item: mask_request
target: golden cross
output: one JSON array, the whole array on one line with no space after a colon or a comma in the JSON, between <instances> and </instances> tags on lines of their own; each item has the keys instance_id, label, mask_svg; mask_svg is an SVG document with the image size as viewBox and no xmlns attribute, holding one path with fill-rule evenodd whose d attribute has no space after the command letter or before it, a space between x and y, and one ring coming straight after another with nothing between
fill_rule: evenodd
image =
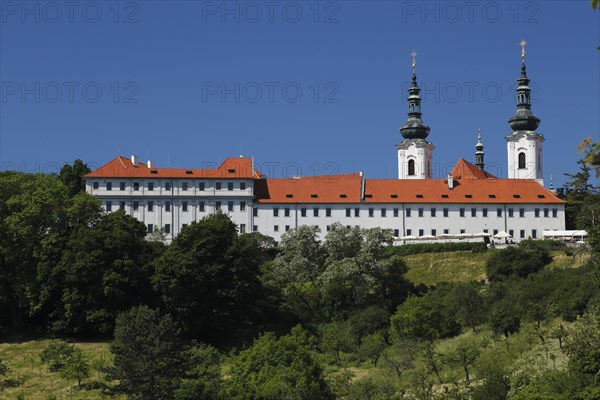
<instances>
[{"instance_id":1,"label":"golden cross","mask_svg":"<svg viewBox=\"0 0 600 400\"><path fill-rule=\"evenodd\" d=\"M522 58L522 62L524 62L525 56L525 47L527 44L527 43L523 38L521 42L520 43L520 44L522 48L521 56Z\"/></svg>"},{"instance_id":2,"label":"golden cross","mask_svg":"<svg viewBox=\"0 0 600 400\"><path fill-rule=\"evenodd\" d=\"M417 54L415 50L414 50L409 54L411 55L413 59L412 60L412 67L414 73L416 66L416 58Z\"/></svg>"}]
</instances>

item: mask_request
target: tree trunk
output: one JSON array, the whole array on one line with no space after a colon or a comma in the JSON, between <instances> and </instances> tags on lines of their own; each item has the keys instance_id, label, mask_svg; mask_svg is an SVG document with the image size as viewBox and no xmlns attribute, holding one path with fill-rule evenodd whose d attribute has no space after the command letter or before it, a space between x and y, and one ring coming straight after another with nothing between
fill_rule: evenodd
<instances>
[{"instance_id":1,"label":"tree trunk","mask_svg":"<svg viewBox=\"0 0 600 400\"><path fill-rule=\"evenodd\" d=\"M468 366L466 365L463 366L466 378L465 379L467 383L468 383L470 379L469 376Z\"/></svg>"}]
</instances>

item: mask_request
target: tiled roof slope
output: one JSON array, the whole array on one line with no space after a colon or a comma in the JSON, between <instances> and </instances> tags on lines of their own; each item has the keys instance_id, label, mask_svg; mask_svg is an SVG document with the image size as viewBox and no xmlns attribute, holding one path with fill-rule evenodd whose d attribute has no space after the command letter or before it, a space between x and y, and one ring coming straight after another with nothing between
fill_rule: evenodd
<instances>
[{"instance_id":1,"label":"tiled roof slope","mask_svg":"<svg viewBox=\"0 0 600 400\"><path fill-rule=\"evenodd\" d=\"M219 167L212 169L183 169L161 168L148 168L145 163L140 162L135 167L129 158L119 156L109 162L101 167L85 176L87 178L161 178L186 179L209 178L237 178L239 179L260 178L260 174L253 166L252 159L243 157L236 158L232 157L226 159Z\"/></svg>"},{"instance_id":2,"label":"tiled roof slope","mask_svg":"<svg viewBox=\"0 0 600 400\"><path fill-rule=\"evenodd\" d=\"M461 179L480 179L497 178L489 173L483 171L476 166L460 158L459 160L452 170L451 174L454 178Z\"/></svg>"},{"instance_id":3,"label":"tiled roof slope","mask_svg":"<svg viewBox=\"0 0 600 400\"><path fill-rule=\"evenodd\" d=\"M260 203L356 203L360 202L361 183L361 178L359 174L349 174L345 175L317 176L295 178L263 179L255 181L255 198Z\"/></svg>"}]
</instances>

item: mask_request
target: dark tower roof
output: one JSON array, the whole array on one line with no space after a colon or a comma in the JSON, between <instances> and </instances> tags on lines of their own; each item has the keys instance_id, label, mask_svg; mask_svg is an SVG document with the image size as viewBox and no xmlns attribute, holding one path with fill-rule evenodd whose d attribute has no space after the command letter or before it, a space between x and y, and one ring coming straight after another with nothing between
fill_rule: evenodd
<instances>
[{"instance_id":1,"label":"dark tower roof","mask_svg":"<svg viewBox=\"0 0 600 400\"><path fill-rule=\"evenodd\" d=\"M417 78L415 73L416 63L415 57L417 53L413 51L413 61L412 65L413 71L412 80L412 84L408 91L408 105L409 109L407 122L400 128L400 132L405 139L425 139L429 134L430 128L421 119L421 99L419 95L420 91L417 82Z\"/></svg>"},{"instance_id":2,"label":"dark tower roof","mask_svg":"<svg viewBox=\"0 0 600 400\"><path fill-rule=\"evenodd\" d=\"M524 47L527 43L523 40L521 43L522 49L522 57L521 76L517 79L518 85L516 92L517 94L517 109L515 115L508 120L508 122L513 131L535 131L538 127L540 123L540 119L533 114L531 110L531 92L529 85L530 80L527 76L526 71L526 66L524 61L525 53Z\"/></svg>"}]
</instances>

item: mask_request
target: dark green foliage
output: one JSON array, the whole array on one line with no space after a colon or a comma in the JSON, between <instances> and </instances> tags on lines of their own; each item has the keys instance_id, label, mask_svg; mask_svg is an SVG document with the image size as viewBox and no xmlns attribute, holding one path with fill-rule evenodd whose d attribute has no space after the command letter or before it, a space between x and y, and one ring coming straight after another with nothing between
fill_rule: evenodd
<instances>
[{"instance_id":1,"label":"dark green foliage","mask_svg":"<svg viewBox=\"0 0 600 400\"><path fill-rule=\"evenodd\" d=\"M411 297L405 302L399 306L396 312L391 318L391 325L390 332L393 338L397 339L406 338L416 339L429 341L441 338L445 338L457 335L460 331L460 324L456 321L454 312L451 307L447 304L444 293L439 289L430 292L420 297L415 296Z\"/></svg>"},{"instance_id":2,"label":"dark green foliage","mask_svg":"<svg viewBox=\"0 0 600 400\"><path fill-rule=\"evenodd\" d=\"M63 379L70 380L76 380L80 389L82 386L82 380L89 378L90 369L89 364L87 360L80 349L76 349L76 350L73 354L69 356L64 367L60 370L60 374Z\"/></svg>"},{"instance_id":3,"label":"dark green foliage","mask_svg":"<svg viewBox=\"0 0 600 400\"><path fill-rule=\"evenodd\" d=\"M0 361L0 377L7 375L10 371L9 367L6 364L1 358Z\"/></svg>"},{"instance_id":4,"label":"dark green foliage","mask_svg":"<svg viewBox=\"0 0 600 400\"><path fill-rule=\"evenodd\" d=\"M224 335L241 323L249 314L262 291L259 279L260 265L269 258L267 244L262 235L251 234L238 236L235 225L225 214L217 213L190 225L178 235L162 256L155 261L155 272L153 278L154 287L159 292L167 310L185 327L188 335L212 342L222 340Z\"/></svg>"},{"instance_id":5,"label":"dark green foliage","mask_svg":"<svg viewBox=\"0 0 600 400\"><path fill-rule=\"evenodd\" d=\"M222 381L222 377L220 369L220 354L215 348L204 345L191 348L186 355L187 361L190 366L182 379L179 387L175 392L175 400L214 400L221 399Z\"/></svg>"},{"instance_id":6,"label":"dark green foliage","mask_svg":"<svg viewBox=\"0 0 600 400\"><path fill-rule=\"evenodd\" d=\"M521 325L521 321L514 305L509 300L502 300L493 306L489 315L489 321L493 332L497 335L503 334L506 337L512 334L518 333Z\"/></svg>"},{"instance_id":7,"label":"dark green foliage","mask_svg":"<svg viewBox=\"0 0 600 400\"><path fill-rule=\"evenodd\" d=\"M357 339L352 334L350 326L347 322L333 322L324 326L321 335L321 349L326 353L334 355L338 365L341 361L340 352L350 352L356 349Z\"/></svg>"},{"instance_id":8,"label":"dark green foliage","mask_svg":"<svg viewBox=\"0 0 600 400\"><path fill-rule=\"evenodd\" d=\"M592 309L579 319L571 333L566 350L570 357L568 366L570 371L576 374L585 375L597 378L600 370L600 314L598 309Z\"/></svg>"},{"instance_id":9,"label":"dark green foliage","mask_svg":"<svg viewBox=\"0 0 600 400\"><path fill-rule=\"evenodd\" d=\"M386 252L390 255L407 256L407 255L427 253L454 252L463 251L471 251L474 253L485 252L487 248L486 244L482 242L480 243L467 242L463 243L457 242L459 243L429 243L409 244L398 246L391 246L386 249Z\"/></svg>"},{"instance_id":10,"label":"dark green foliage","mask_svg":"<svg viewBox=\"0 0 600 400\"><path fill-rule=\"evenodd\" d=\"M476 333L476 326L482 322L485 316L485 311L484 300L480 293L480 288L470 283L459 283L454 286L449 295L449 300L451 307L455 310L457 318L459 319L463 327L470 327Z\"/></svg>"},{"instance_id":11,"label":"dark green foliage","mask_svg":"<svg viewBox=\"0 0 600 400\"><path fill-rule=\"evenodd\" d=\"M389 326L390 313L380 307L374 305L364 308L353 315L346 321L353 336L359 341L365 336L390 327Z\"/></svg>"},{"instance_id":12,"label":"dark green foliage","mask_svg":"<svg viewBox=\"0 0 600 400\"><path fill-rule=\"evenodd\" d=\"M359 354L362 359L366 360L370 360L375 368L377 367L377 363L383 352L386 348L388 346L386 342L384 332L377 332L362 338L359 350Z\"/></svg>"},{"instance_id":13,"label":"dark green foliage","mask_svg":"<svg viewBox=\"0 0 600 400\"><path fill-rule=\"evenodd\" d=\"M59 371L67 364L69 359L76 351L74 345L62 340L54 340L44 349L40 355L40 358L43 363L48 365L50 371L55 372Z\"/></svg>"},{"instance_id":14,"label":"dark green foliage","mask_svg":"<svg viewBox=\"0 0 600 400\"><path fill-rule=\"evenodd\" d=\"M186 366L183 345L179 337L179 331L169 315L162 316L159 312L144 306L140 306L123 313L117 317L113 342L110 349L114 355L114 365L110 371L111 378L119 380L118 390L126 394L132 399L144 400L149 399L172 399L181 379L184 375Z\"/></svg>"},{"instance_id":15,"label":"dark green foliage","mask_svg":"<svg viewBox=\"0 0 600 400\"><path fill-rule=\"evenodd\" d=\"M547 250L538 248L534 249L530 249L513 247L508 248L495 252L488 260L486 264L486 271L490 281L499 281L511 276L525 277L532 273L539 271L552 260Z\"/></svg>"},{"instance_id":16,"label":"dark green foliage","mask_svg":"<svg viewBox=\"0 0 600 400\"><path fill-rule=\"evenodd\" d=\"M76 159L72 165L66 164L62 167L59 174L59 178L64 184L68 189L68 193L70 197L72 197L81 192L85 191L85 181L83 177L87 173L91 172L90 168L80 159Z\"/></svg>"},{"instance_id":17,"label":"dark green foliage","mask_svg":"<svg viewBox=\"0 0 600 400\"><path fill-rule=\"evenodd\" d=\"M334 399L325 381L321 368L311 355L305 334L295 327L289 335L278 338L270 333L262 334L251 347L243 351L233 360L230 372L231 378L225 381L225 398L229 400L274 400L278 399L307 400Z\"/></svg>"}]
</instances>

